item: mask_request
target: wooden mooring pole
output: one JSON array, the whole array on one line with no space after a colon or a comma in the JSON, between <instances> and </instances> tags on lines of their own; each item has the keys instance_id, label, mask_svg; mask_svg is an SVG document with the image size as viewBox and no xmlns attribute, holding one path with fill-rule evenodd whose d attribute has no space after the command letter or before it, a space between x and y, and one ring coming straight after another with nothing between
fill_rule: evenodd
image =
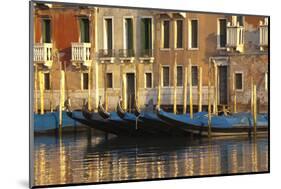
<instances>
[{"instance_id":1,"label":"wooden mooring pole","mask_svg":"<svg viewBox=\"0 0 281 189\"><path fill-rule=\"evenodd\" d=\"M135 99L135 103L138 107L139 105L139 74L140 76L139 71L139 64L135 64L135 72L136 70L135 79L135 97L134 101ZM134 108L136 108L135 106Z\"/></svg>"},{"instance_id":2,"label":"wooden mooring pole","mask_svg":"<svg viewBox=\"0 0 281 189\"><path fill-rule=\"evenodd\" d=\"M50 70L50 76L49 74L50 80L50 112L53 112L53 91L54 93L53 86L52 73Z\"/></svg>"},{"instance_id":3,"label":"wooden mooring pole","mask_svg":"<svg viewBox=\"0 0 281 189\"><path fill-rule=\"evenodd\" d=\"M160 108L161 102L161 92L162 78L163 78L162 73L162 67L160 63L159 64L159 69L158 70L159 74L158 89L157 103L157 107Z\"/></svg>"},{"instance_id":4,"label":"wooden mooring pole","mask_svg":"<svg viewBox=\"0 0 281 189\"><path fill-rule=\"evenodd\" d=\"M122 90L123 96L123 100L122 98L123 102L122 100L123 107L122 107L126 112L127 108L127 84L126 77L126 73L123 73L122 76L122 88L123 92Z\"/></svg>"},{"instance_id":5,"label":"wooden mooring pole","mask_svg":"<svg viewBox=\"0 0 281 189\"><path fill-rule=\"evenodd\" d=\"M218 81L218 77L217 66L214 62L214 97L213 101L214 99L213 108L213 112L216 116L217 114L217 110L218 106L217 108L218 102L218 92L217 90L218 86L217 88Z\"/></svg>"},{"instance_id":6,"label":"wooden mooring pole","mask_svg":"<svg viewBox=\"0 0 281 189\"><path fill-rule=\"evenodd\" d=\"M43 115L44 113L44 73L41 71L39 71L39 83L40 99L40 114Z\"/></svg>"},{"instance_id":7,"label":"wooden mooring pole","mask_svg":"<svg viewBox=\"0 0 281 189\"><path fill-rule=\"evenodd\" d=\"M236 84L235 77L235 73L233 73L233 83L232 81L233 87L232 86L233 94L233 113L236 113L237 111L237 107L235 106L237 106L236 102L237 104L236 90Z\"/></svg>"},{"instance_id":8,"label":"wooden mooring pole","mask_svg":"<svg viewBox=\"0 0 281 189\"><path fill-rule=\"evenodd\" d=\"M186 114L187 108L187 91L188 75L188 68L187 66L183 67L185 68L184 73L184 78L183 93L183 114Z\"/></svg>"},{"instance_id":9,"label":"wooden mooring pole","mask_svg":"<svg viewBox=\"0 0 281 189\"><path fill-rule=\"evenodd\" d=\"M192 93L192 68L191 59L189 59L189 96L190 112L190 117L192 120L193 116L193 102L192 98L193 100Z\"/></svg>"},{"instance_id":10,"label":"wooden mooring pole","mask_svg":"<svg viewBox=\"0 0 281 189\"><path fill-rule=\"evenodd\" d=\"M104 104L106 112L108 109L108 104L107 89L107 83L108 85L107 80L107 76L106 78L107 72L107 63L105 63L104 68Z\"/></svg>"},{"instance_id":11,"label":"wooden mooring pole","mask_svg":"<svg viewBox=\"0 0 281 189\"><path fill-rule=\"evenodd\" d=\"M199 73L198 78L199 76L198 80L199 84L198 82L198 112L202 112L202 68L203 67L199 66Z\"/></svg>"},{"instance_id":12,"label":"wooden mooring pole","mask_svg":"<svg viewBox=\"0 0 281 189\"><path fill-rule=\"evenodd\" d=\"M38 70L37 65L35 65L35 69L34 80L34 104L35 102L34 107L34 111L37 115L38 113L38 97L37 92L38 88L37 90L38 80Z\"/></svg>"},{"instance_id":13,"label":"wooden mooring pole","mask_svg":"<svg viewBox=\"0 0 281 189\"><path fill-rule=\"evenodd\" d=\"M65 73L61 68L61 62L60 64L60 76L61 74L60 81L60 96L59 111L59 127L62 128L62 112L64 107L65 95Z\"/></svg>"},{"instance_id":14,"label":"wooden mooring pole","mask_svg":"<svg viewBox=\"0 0 281 189\"><path fill-rule=\"evenodd\" d=\"M253 118L254 130L254 134L256 137L257 127L256 129L257 125L257 100L256 89L256 85L253 85Z\"/></svg>"},{"instance_id":15,"label":"wooden mooring pole","mask_svg":"<svg viewBox=\"0 0 281 189\"><path fill-rule=\"evenodd\" d=\"M209 60L208 73L209 78L208 81L208 137L211 137L211 103L210 99L211 97L210 93L211 87L211 82L210 78L211 74L211 67L210 62L211 64L211 59Z\"/></svg>"},{"instance_id":16,"label":"wooden mooring pole","mask_svg":"<svg viewBox=\"0 0 281 189\"><path fill-rule=\"evenodd\" d=\"M91 90L92 76L92 74L91 70L92 72L92 68L90 65L88 68L88 105L87 103L88 107L87 107L90 112L92 109L92 105Z\"/></svg>"},{"instance_id":17,"label":"wooden mooring pole","mask_svg":"<svg viewBox=\"0 0 281 189\"><path fill-rule=\"evenodd\" d=\"M174 67L173 82L173 89L174 87L173 96L174 94L173 99L173 113L176 114L177 112L177 53L175 54Z\"/></svg>"}]
</instances>

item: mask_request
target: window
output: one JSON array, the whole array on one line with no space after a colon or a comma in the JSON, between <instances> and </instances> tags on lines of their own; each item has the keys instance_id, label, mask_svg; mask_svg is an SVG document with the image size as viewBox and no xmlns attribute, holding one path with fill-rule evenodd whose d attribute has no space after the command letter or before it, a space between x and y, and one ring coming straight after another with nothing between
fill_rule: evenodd
<instances>
[{"instance_id":1,"label":"window","mask_svg":"<svg viewBox=\"0 0 281 189\"><path fill-rule=\"evenodd\" d=\"M183 20L177 20L176 23L176 48L183 48Z\"/></svg>"},{"instance_id":2,"label":"window","mask_svg":"<svg viewBox=\"0 0 281 189\"><path fill-rule=\"evenodd\" d=\"M51 43L51 20L47 18L43 18L45 19L42 19L42 39L43 41L41 42L46 43Z\"/></svg>"},{"instance_id":3,"label":"window","mask_svg":"<svg viewBox=\"0 0 281 189\"><path fill-rule=\"evenodd\" d=\"M237 16L237 23L239 23L239 26L244 26L244 20L243 16Z\"/></svg>"},{"instance_id":4,"label":"window","mask_svg":"<svg viewBox=\"0 0 281 189\"><path fill-rule=\"evenodd\" d=\"M112 23L112 18L105 18L104 21L104 36L105 34L104 39L104 49L107 49L112 50L113 46L113 38Z\"/></svg>"},{"instance_id":5,"label":"window","mask_svg":"<svg viewBox=\"0 0 281 189\"><path fill-rule=\"evenodd\" d=\"M50 73L44 73L44 89L46 90L50 90Z\"/></svg>"},{"instance_id":6,"label":"window","mask_svg":"<svg viewBox=\"0 0 281 189\"><path fill-rule=\"evenodd\" d=\"M189 38L189 47L192 48L198 48L198 20L192 20L190 21Z\"/></svg>"},{"instance_id":7,"label":"window","mask_svg":"<svg viewBox=\"0 0 281 189\"><path fill-rule=\"evenodd\" d=\"M86 43L90 42L89 27L89 19L87 18L82 18L78 21L80 21L80 40L82 43Z\"/></svg>"},{"instance_id":8,"label":"window","mask_svg":"<svg viewBox=\"0 0 281 189\"><path fill-rule=\"evenodd\" d=\"M109 88L113 88L113 74L111 73L106 73L106 87Z\"/></svg>"},{"instance_id":9,"label":"window","mask_svg":"<svg viewBox=\"0 0 281 189\"><path fill-rule=\"evenodd\" d=\"M170 21L168 20L164 20L163 22L162 31L163 39L162 37L163 41L163 48L169 48L170 45L169 44L170 26Z\"/></svg>"},{"instance_id":10,"label":"window","mask_svg":"<svg viewBox=\"0 0 281 189\"><path fill-rule=\"evenodd\" d=\"M218 36L218 47L220 48L222 48L226 47L226 19L219 19Z\"/></svg>"},{"instance_id":11,"label":"window","mask_svg":"<svg viewBox=\"0 0 281 189\"><path fill-rule=\"evenodd\" d=\"M192 86L197 86L198 84L198 67L196 66L192 66Z\"/></svg>"},{"instance_id":12,"label":"window","mask_svg":"<svg viewBox=\"0 0 281 189\"><path fill-rule=\"evenodd\" d=\"M164 67L163 65L163 86L165 87L169 86L169 67Z\"/></svg>"},{"instance_id":13,"label":"window","mask_svg":"<svg viewBox=\"0 0 281 189\"><path fill-rule=\"evenodd\" d=\"M132 18L125 18L124 21L124 49L129 49L129 50L133 49L133 23Z\"/></svg>"},{"instance_id":14,"label":"window","mask_svg":"<svg viewBox=\"0 0 281 189\"><path fill-rule=\"evenodd\" d=\"M177 66L177 86L183 86L183 67L181 66Z\"/></svg>"},{"instance_id":15,"label":"window","mask_svg":"<svg viewBox=\"0 0 281 189\"><path fill-rule=\"evenodd\" d=\"M145 87L148 88L152 88L152 73L145 73Z\"/></svg>"},{"instance_id":16,"label":"window","mask_svg":"<svg viewBox=\"0 0 281 189\"><path fill-rule=\"evenodd\" d=\"M235 73L235 86L236 90L243 90L243 82L242 73Z\"/></svg>"},{"instance_id":17,"label":"window","mask_svg":"<svg viewBox=\"0 0 281 189\"><path fill-rule=\"evenodd\" d=\"M152 19L150 18L142 18L141 21L141 48L142 50L141 55L144 56L150 55L151 57L152 41Z\"/></svg>"},{"instance_id":18,"label":"window","mask_svg":"<svg viewBox=\"0 0 281 189\"><path fill-rule=\"evenodd\" d=\"M87 90L88 89L89 79L89 74L85 72L85 73L82 74L82 88L83 90Z\"/></svg>"}]
</instances>

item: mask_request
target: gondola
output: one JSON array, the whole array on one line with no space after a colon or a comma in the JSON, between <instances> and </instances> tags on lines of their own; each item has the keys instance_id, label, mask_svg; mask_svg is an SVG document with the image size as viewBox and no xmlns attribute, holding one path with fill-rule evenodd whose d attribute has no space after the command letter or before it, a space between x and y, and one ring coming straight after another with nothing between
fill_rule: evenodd
<instances>
[{"instance_id":1,"label":"gondola","mask_svg":"<svg viewBox=\"0 0 281 189\"><path fill-rule=\"evenodd\" d=\"M183 131L180 129L175 128L175 127L164 120L158 117L153 105L153 101L151 98L150 102L147 107L140 111L139 112L139 108L135 108L137 109L134 111L138 111L134 114L138 114L139 119L143 121L145 124L144 128L145 127L148 129L154 130L167 136L181 136L185 135L185 131Z\"/></svg>"},{"instance_id":2,"label":"gondola","mask_svg":"<svg viewBox=\"0 0 281 189\"><path fill-rule=\"evenodd\" d=\"M223 116L212 116L211 121L211 136L222 136L251 135L254 131L253 123L251 125L251 116L242 115L230 116L221 115ZM192 120L188 114L184 115L178 115L171 113L166 112L158 108L157 114L160 118L186 131L196 135L204 136L208 136L208 116L207 112L200 112L195 114ZM265 122L261 116L258 116L257 129L257 134L266 134L268 130L268 124L260 124Z\"/></svg>"},{"instance_id":3,"label":"gondola","mask_svg":"<svg viewBox=\"0 0 281 189\"><path fill-rule=\"evenodd\" d=\"M135 125L135 126L139 131L144 133L147 135L160 136L165 135L165 136L169 134L170 133L166 132L162 129L157 128L156 130L152 124L151 126L151 122L146 121L142 119L141 118L143 114L135 102L135 109L134 113L125 112L121 106L121 103L122 99L120 98L117 104L117 108L116 108L118 116L124 120L128 121L130 124Z\"/></svg>"},{"instance_id":4,"label":"gondola","mask_svg":"<svg viewBox=\"0 0 281 189\"><path fill-rule=\"evenodd\" d=\"M55 130L59 129L59 111L55 111L53 112L49 112L45 113L42 115L38 114L34 114L34 132L37 133L41 133ZM66 111L62 111L62 128L69 127L74 127L78 126L80 122L78 124L77 120L72 119L68 116L68 112ZM81 116L81 112L77 111L76 114L80 114Z\"/></svg>"},{"instance_id":5,"label":"gondola","mask_svg":"<svg viewBox=\"0 0 281 189\"><path fill-rule=\"evenodd\" d=\"M37 133L46 132L58 129L59 127L59 112L57 111L53 111L55 112L49 112L45 113L42 115L38 114L34 114L34 132ZM62 114L62 128L67 127L74 127L78 125L78 123L74 120L70 118L67 116L67 112L63 111Z\"/></svg>"},{"instance_id":6,"label":"gondola","mask_svg":"<svg viewBox=\"0 0 281 189\"><path fill-rule=\"evenodd\" d=\"M113 119L111 115L109 118L105 118L100 115L100 112L92 112L87 109L87 105L84 105L82 109L82 113L84 117L88 122L89 120L89 126L102 131L120 136L127 136L131 134L131 129L130 129L123 125L126 124L121 120Z\"/></svg>"},{"instance_id":7,"label":"gondola","mask_svg":"<svg viewBox=\"0 0 281 189\"><path fill-rule=\"evenodd\" d=\"M136 128L134 124L121 118L117 113L118 112L110 112L110 113L105 110L102 105L101 101L100 99L98 107L98 111L97 113L91 112L89 112L85 106L83 109L83 116L90 121L91 121L91 125L97 125L97 119L95 118L99 117L99 121L102 121L107 123L103 126L114 130L117 131L116 135L121 136L129 136L127 137L136 136L143 136L147 134L145 133L144 133Z\"/></svg>"}]
</instances>

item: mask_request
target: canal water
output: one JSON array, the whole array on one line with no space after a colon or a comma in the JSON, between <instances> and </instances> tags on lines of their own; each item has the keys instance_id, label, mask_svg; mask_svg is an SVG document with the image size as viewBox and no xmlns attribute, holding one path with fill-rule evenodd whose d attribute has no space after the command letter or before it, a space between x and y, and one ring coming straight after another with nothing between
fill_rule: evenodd
<instances>
[{"instance_id":1,"label":"canal water","mask_svg":"<svg viewBox=\"0 0 281 189\"><path fill-rule=\"evenodd\" d=\"M69 134L65 134L61 137L55 136L35 136L34 141L34 181L35 185L45 185L100 182L129 180L142 179L165 178L188 176L215 175L233 173L238 173L261 172L268 171L268 141L267 137L260 137L255 139L243 138L224 138L208 140L208 139L169 138L147 139L127 139L110 136L106 137L102 134L92 131L86 132L78 132Z\"/></svg>"}]
</instances>

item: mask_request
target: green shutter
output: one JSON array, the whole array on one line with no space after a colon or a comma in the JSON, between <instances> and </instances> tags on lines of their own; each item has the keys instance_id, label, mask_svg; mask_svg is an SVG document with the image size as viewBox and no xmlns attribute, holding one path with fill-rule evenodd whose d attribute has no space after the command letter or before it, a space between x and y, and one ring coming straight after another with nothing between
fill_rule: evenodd
<instances>
[{"instance_id":1,"label":"green shutter","mask_svg":"<svg viewBox=\"0 0 281 189\"><path fill-rule=\"evenodd\" d=\"M51 32L50 19L43 19L42 22L42 33L43 43L50 43L51 41Z\"/></svg>"}]
</instances>

